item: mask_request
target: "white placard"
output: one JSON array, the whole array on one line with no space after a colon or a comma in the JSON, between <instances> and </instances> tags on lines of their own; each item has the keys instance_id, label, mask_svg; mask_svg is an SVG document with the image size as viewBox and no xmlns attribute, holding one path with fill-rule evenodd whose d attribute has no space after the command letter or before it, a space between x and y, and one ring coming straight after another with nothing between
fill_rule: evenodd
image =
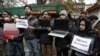
<instances>
[{"instance_id":1,"label":"white placard","mask_svg":"<svg viewBox=\"0 0 100 56\"><path fill-rule=\"evenodd\" d=\"M72 41L71 46L72 46L84 51L88 51L91 43L92 39L82 37L75 35L74 36L74 37Z\"/></svg>"},{"instance_id":2,"label":"white placard","mask_svg":"<svg viewBox=\"0 0 100 56\"><path fill-rule=\"evenodd\" d=\"M14 23L5 23L4 26L5 29L16 29L16 24Z\"/></svg>"},{"instance_id":3,"label":"white placard","mask_svg":"<svg viewBox=\"0 0 100 56\"><path fill-rule=\"evenodd\" d=\"M16 27L19 28L27 28L28 26L28 20L24 19L16 19Z\"/></svg>"}]
</instances>

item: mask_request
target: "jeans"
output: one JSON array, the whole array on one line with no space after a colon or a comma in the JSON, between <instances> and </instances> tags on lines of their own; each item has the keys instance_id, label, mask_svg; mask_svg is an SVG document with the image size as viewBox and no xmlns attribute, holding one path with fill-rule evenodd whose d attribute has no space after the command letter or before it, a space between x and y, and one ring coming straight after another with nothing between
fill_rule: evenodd
<instances>
[{"instance_id":1,"label":"jeans","mask_svg":"<svg viewBox=\"0 0 100 56\"><path fill-rule=\"evenodd\" d=\"M28 55L26 56L35 56L33 55L38 56L40 56L39 48L38 44L38 40L37 39L33 39L31 40L25 40L26 42L27 48L28 46L29 51L26 51L30 54Z\"/></svg>"},{"instance_id":2,"label":"jeans","mask_svg":"<svg viewBox=\"0 0 100 56\"><path fill-rule=\"evenodd\" d=\"M13 42L9 41L8 44L10 52L10 56L16 56L17 53L19 53L19 55L17 56L25 56L23 45L23 42ZM17 51L18 51L19 52L17 52Z\"/></svg>"}]
</instances>

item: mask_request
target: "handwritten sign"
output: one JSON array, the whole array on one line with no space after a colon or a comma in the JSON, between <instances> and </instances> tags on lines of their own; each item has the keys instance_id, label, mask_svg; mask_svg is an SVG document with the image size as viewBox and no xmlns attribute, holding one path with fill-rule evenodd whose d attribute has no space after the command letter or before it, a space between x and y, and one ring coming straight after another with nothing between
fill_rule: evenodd
<instances>
[{"instance_id":1,"label":"handwritten sign","mask_svg":"<svg viewBox=\"0 0 100 56\"><path fill-rule=\"evenodd\" d=\"M19 28L27 28L28 26L28 20L24 19L16 19L16 27Z\"/></svg>"},{"instance_id":2,"label":"handwritten sign","mask_svg":"<svg viewBox=\"0 0 100 56\"><path fill-rule=\"evenodd\" d=\"M92 39L82 37L75 35L74 36L74 37L72 41L71 46L76 47L78 49L88 52Z\"/></svg>"}]
</instances>

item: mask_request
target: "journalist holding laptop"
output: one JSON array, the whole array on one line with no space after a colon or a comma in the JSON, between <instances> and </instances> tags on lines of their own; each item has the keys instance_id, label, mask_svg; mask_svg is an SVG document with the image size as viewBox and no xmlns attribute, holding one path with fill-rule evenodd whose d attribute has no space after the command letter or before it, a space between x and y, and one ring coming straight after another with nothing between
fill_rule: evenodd
<instances>
[{"instance_id":1,"label":"journalist holding laptop","mask_svg":"<svg viewBox=\"0 0 100 56\"><path fill-rule=\"evenodd\" d=\"M49 15L48 11L43 11L41 15L41 18L39 18L39 27L40 25L39 33L40 31L39 37L40 45L42 56L52 56L52 47L53 37L49 36L48 34L51 30L51 25L50 24L51 20L51 16ZM51 22L51 24L52 24L52 23Z\"/></svg>"},{"instance_id":2,"label":"journalist holding laptop","mask_svg":"<svg viewBox=\"0 0 100 56\"><path fill-rule=\"evenodd\" d=\"M58 25L62 26L58 28L60 29L61 27L61 30L65 30L66 32L65 31L65 37L61 38L63 37L56 37L55 42L56 49L57 53L57 56L64 56L68 56L68 51L70 48L69 47L70 41L71 43L71 38L69 37L72 37L68 34L66 34L66 33L70 32L73 27L74 30L73 26L73 22L72 24L71 22L67 17L67 12L64 10L63 9L60 13L60 15L58 19L56 20L60 20L64 22ZM54 20L54 26L55 24L56 22ZM73 30L72 32L74 32ZM55 28L56 27L54 27L54 28ZM64 34L64 31L63 32ZM64 55L62 55L62 54L63 54Z\"/></svg>"}]
</instances>

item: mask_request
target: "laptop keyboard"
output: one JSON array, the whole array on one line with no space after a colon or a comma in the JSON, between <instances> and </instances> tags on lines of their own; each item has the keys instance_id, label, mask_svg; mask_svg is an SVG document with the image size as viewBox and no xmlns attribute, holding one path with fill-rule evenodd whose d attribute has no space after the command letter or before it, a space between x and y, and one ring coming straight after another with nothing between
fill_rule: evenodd
<instances>
[{"instance_id":1,"label":"laptop keyboard","mask_svg":"<svg viewBox=\"0 0 100 56\"><path fill-rule=\"evenodd\" d=\"M63 34L67 33L65 32L67 31L59 31L56 30L52 31L52 33Z\"/></svg>"}]
</instances>

